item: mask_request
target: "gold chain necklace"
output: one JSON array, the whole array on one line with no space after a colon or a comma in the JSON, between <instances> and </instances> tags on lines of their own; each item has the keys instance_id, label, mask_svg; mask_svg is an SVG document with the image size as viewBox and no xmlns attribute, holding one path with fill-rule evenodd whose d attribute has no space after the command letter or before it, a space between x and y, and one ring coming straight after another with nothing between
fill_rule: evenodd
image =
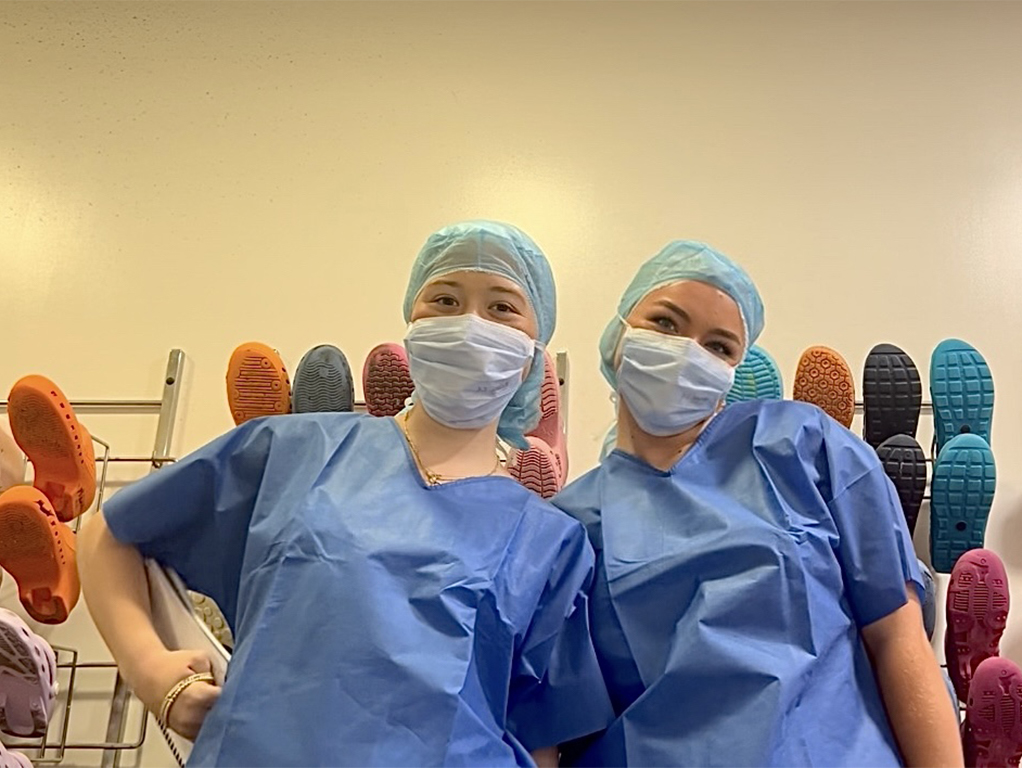
<instances>
[{"instance_id":1,"label":"gold chain necklace","mask_svg":"<svg viewBox=\"0 0 1022 768\"><path fill-rule=\"evenodd\" d=\"M408 420L411 409L405 411L404 417L401 423L402 431L404 435L415 460L417 466L424 476L429 486L435 486L445 482L450 482L456 480L463 479L468 476L455 477L442 475L431 470L425 465L421 458L413 440L410 435L408 427ZM488 477L494 475L500 467L500 461L499 457L495 457L495 462L493 467L489 472L484 475L480 475L480 477Z\"/></svg>"}]
</instances>

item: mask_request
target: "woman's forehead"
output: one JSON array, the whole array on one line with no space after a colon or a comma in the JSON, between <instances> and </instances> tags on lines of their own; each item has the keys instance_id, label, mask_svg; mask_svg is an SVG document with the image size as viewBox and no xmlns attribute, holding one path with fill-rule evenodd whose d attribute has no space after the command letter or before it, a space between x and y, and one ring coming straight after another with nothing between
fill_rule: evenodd
<instances>
[{"instance_id":1,"label":"woman's forehead","mask_svg":"<svg viewBox=\"0 0 1022 768\"><path fill-rule=\"evenodd\" d=\"M726 292L711 284L694 280L682 280L657 287L648 293L639 303L643 304L663 299L674 299L685 302L695 309L705 308L710 309L732 309L736 315L740 316L740 310L736 301Z\"/></svg>"},{"instance_id":2,"label":"woman's forehead","mask_svg":"<svg viewBox=\"0 0 1022 768\"><path fill-rule=\"evenodd\" d=\"M460 270L439 275L428 281L425 287L441 285L469 290L483 290L497 292L511 293L525 299L527 294L521 285L507 277L479 270Z\"/></svg>"}]
</instances>

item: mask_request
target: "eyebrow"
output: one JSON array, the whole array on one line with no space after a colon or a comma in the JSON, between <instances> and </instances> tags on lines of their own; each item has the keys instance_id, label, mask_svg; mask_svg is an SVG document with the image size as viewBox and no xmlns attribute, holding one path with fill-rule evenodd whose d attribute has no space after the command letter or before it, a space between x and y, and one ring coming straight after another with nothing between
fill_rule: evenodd
<instances>
[{"instance_id":1,"label":"eyebrow","mask_svg":"<svg viewBox=\"0 0 1022 768\"><path fill-rule=\"evenodd\" d=\"M668 309L679 316L684 322L692 322L689 314L672 302L666 299L658 299L655 303ZM740 347L742 343L739 337L731 331L720 328L715 328L710 330L710 334L720 336L732 341Z\"/></svg>"},{"instance_id":2,"label":"eyebrow","mask_svg":"<svg viewBox=\"0 0 1022 768\"><path fill-rule=\"evenodd\" d=\"M494 286L488 289L492 292L510 295L520 299L524 299L526 298L523 292L519 290L501 286Z\"/></svg>"},{"instance_id":3,"label":"eyebrow","mask_svg":"<svg viewBox=\"0 0 1022 768\"><path fill-rule=\"evenodd\" d=\"M523 292L517 289L500 286L493 286L486 289L491 292L505 294L521 299L527 300ZM438 279L428 283L428 287L438 286L438 285L461 289L463 285L457 281L451 280Z\"/></svg>"}]
</instances>

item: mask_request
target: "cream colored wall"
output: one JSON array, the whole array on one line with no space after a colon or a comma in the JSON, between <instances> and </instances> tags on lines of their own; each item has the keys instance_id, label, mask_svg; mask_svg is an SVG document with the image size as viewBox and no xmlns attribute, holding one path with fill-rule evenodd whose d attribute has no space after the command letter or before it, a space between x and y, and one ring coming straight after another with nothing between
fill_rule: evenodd
<instances>
[{"instance_id":1,"label":"cream colored wall","mask_svg":"<svg viewBox=\"0 0 1022 768\"><path fill-rule=\"evenodd\" d=\"M949 335L970 340L987 356L999 387L993 440L1001 477L988 537L1022 590L1022 419L1019 286L1022 281L1022 46L1022 5L1007 3L244 3L4 3L0 4L0 268L5 332L0 350L0 386L31 370L55 377L72 397L154 397L159 395L167 351L179 345L191 360L176 449L190 450L231 426L222 383L227 357L237 343L254 338L274 344L293 367L309 346L327 341L343 347L357 369L373 344L402 336L400 304L409 262L431 229L465 217L497 217L520 224L548 251L560 284L560 322L553 346L572 354L570 457L576 474L592 465L611 412L597 368L596 340L637 264L673 237L704 238L743 262L757 279L769 311L764 343L790 378L801 349L821 342L842 351L857 371L873 343L894 341L914 356L925 376L931 347ZM85 421L126 453L151 448L153 419L107 417ZM1008 630L1007 651L1022 663L1022 618Z\"/></svg>"}]
</instances>

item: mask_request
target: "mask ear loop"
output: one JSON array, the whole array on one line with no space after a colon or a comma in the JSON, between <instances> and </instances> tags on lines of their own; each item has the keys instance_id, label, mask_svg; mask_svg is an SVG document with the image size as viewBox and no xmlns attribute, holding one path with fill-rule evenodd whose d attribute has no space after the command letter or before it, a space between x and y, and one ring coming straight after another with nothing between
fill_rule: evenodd
<instances>
[{"instance_id":1,"label":"mask ear loop","mask_svg":"<svg viewBox=\"0 0 1022 768\"><path fill-rule=\"evenodd\" d=\"M741 358L738 363L739 365L744 362L751 346L749 335L749 326L745 316L744 312L740 303L736 301L735 302L738 307L739 313L743 325L744 337L745 336Z\"/></svg>"},{"instance_id":2,"label":"mask ear loop","mask_svg":"<svg viewBox=\"0 0 1022 768\"><path fill-rule=\"evenodd\" d=\"M614 416L607 422L605 427L593 434L592 439L600 445L600 461L613 450L617 441L618 411L619 397L617 392L612 390L609 394L609 398L612 404ZM608 447L608 441L613 434L613 443Z\"/></svg>"},{"instance_id":3,"label":"mask ear loop","mask_svg":"<svg viewBox=\"0 0 1022 768\"><path fill-rule=\"evenodd\" d=\"M621 327L618 338L615 345L615 349L613 357L613 368L615 372L620 368L622 355L622 349L625 335L631 327L623 316L617 313L614 318L619 321ZM615 414L617 405L616 396L616 392L612 392L612 396L615 406Z\"/></svg>"}]
</instances>

